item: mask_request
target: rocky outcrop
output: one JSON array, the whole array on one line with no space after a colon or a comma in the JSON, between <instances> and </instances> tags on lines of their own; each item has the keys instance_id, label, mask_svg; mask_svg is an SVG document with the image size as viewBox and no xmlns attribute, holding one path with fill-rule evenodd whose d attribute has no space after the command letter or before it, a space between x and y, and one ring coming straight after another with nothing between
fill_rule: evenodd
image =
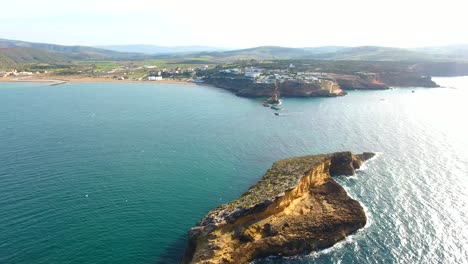
<instances>
[{"instance_id":1,"label":"rocky outcrop","mask_svg":"<svg viewBox=\"0 0 468 264\"><path fill-rule=\"evenodd\" d=\"M383 83L376 78L375 74L363 75L357 75L335 74L329 74L329 76L335 80L339 84L342 89L347 90L382 90L389 89L389 86L387 84Z\"/></svg>"},{"instance_id":2,"label":"rocky outcrop","mask_svg":"<svg viewBox=\"0 0 468 264\"><path fill-rule=\"evenodd\" d=\"M427 87L425 88L439 87L432 79L430 76L422 76L416 73L412 72L389 72L387 73L382 73L378 74L377 78L382 82L390 86L403 87Z\"/></svg>"},{"instance_id":3,"label":"rocky outcrop","mask_svg":"<svg viewBox=\"0 0 468 264\"><path fill-rule=\"evenodd\" d=\"M354 79L342 78L335 79L339 84L342 89L347 90L383 90L390 89L390 88L387 84L383 83L377 83L357 78Z\"/></svg>"},{"instance_id":4,"label":"rocky outcrop","mask_svg":"<svg viewBox=\"0 0 468 264\"><path fill-rule=\"evenodd\" d=\"M432 81L431 76L421 76L420 74L413 72L382 72L378 73L362 73L350 75L351 74L337 74L331 73L326 75L334 79L340 86L344 90L383 90L388 89L391 87L439 87L436 83Z\"/></svg>"},{"instance_id":5,"label":"rocky outcrop","mask_svg":"<svg viewBox=\"0 0 468 264\"><path fill-rule=\"evenodd\" d=\"M309 83L296 81L285 81L278 84L279 92L282 97L330 97L341 96L346 94L340 87L338 83L331 80L323 80L320 82ZM274 94L275 88L275 84L260 83L256 83L247 78L229 78L207 77L204 79L207 84L211 84L219 88L225 89L236 93L236 95L244 97L270 97Z\"/></svg>"},{"instance_id":6,"label":"rocky outcrop","mask_svg":"<svg viewBox=\"0 0 468 264\"><path fill-rule=\"evenodd\" d=\"M373 156L372 152L354 156L350 151L330 154L307 156L288 159L275 162L259 182L254 185L238 199L215 209L209 212L200 222L189 231L189 242L182 263L248 263L254 259L272 255L283 256L290 256L309 252L331 246L362 227L366 224L366 216L360 203L350 198L342 187L332 179L332 175L353 175L355 170L367 159Z\"/></svg>"}]
</instances>

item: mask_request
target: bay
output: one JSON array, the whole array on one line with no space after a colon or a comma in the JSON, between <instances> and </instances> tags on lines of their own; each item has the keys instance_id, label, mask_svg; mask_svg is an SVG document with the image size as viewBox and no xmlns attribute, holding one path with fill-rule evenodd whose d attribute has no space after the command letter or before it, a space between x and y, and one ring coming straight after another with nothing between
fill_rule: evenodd
<instances>
[{"instance_id":1,"label":"bay","mask_svg":"<svg viewBox=\"0 0 468 264\"><path fill-rule=\"evenodd\" d=\"M220 89L205 86L113 83L69 83L57 86L35 83L0 83L0 263L175 263L185 246L187 231L212 208L236 198L260 178L273 161L287 157L347 150L356 152L374 151L380 154L354 177L337 179L348 192L365 206L369 219L368 227L331 249L294 258L260 260L268 263L465 263L468 258L468 193L468 129L466 122L468 91L468 78L436 78L435 81L451 88L399 88L386 91L351 91L347 96L338 98L284 99L281 116L274 116L272 110L262 107L259 100L241 98Z\"/></svg>"}]
</instances>

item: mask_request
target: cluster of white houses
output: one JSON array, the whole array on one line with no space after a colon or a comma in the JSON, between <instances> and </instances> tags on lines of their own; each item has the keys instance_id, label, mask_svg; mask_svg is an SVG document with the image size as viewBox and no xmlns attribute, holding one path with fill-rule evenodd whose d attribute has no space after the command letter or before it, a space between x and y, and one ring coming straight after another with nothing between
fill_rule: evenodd
<instances>
[{"instance_id":1,"label":"cluster of white houses","mask_svg":"<svg viewBox=\"0 0 468 264\"><path fill-rule=\"evenodd\" d=\"M14 70L6 71L0 71L0 76L4 78L12 76L30 76L34 75L35 73L26 71L22 71L18 72L15 68ZM39 74L39 72L35 72L37 73L36 74Z\"/></svg>"},{"instance_id":2,"label":"cluster of white houses","mask_svg":"<svg viewBox=\"0 0 468 264\"><path fill-rule=\"evenodd\" d=\"M148 73L147 78L148 81L156 81L163 80L164 77L170 77L174 75L189 74L191 74L199 70L204 71L210 66L206 65L200 68L192 68L190 67L185 69L180 67L172 69L163 68L163 69L155 71L152 71Z\"/></svg>"},{"instance_id":3,"label":"cluster of white houses","mask_svg":"<svg viewBox=\"0 0 468 264\"><path fill-rule=\"evenodd\" d=\"M275 83L276 81L297 80L308 82L320 82L321 79L327 79L327 73L319 72L291 72L287 69L266 69L255 67L246 67L242 69L240 68L232 68L219 70L220 73L224 73L242 75L253 80L258 83ZM294 68L294 65L290 65L289 68Z\"/></svg>"},{"instance_id":4,"label":"cluster of white houses","mask_svg":"<svg viewBox=\"0 0 468 264\"><path fill-rule=\"evenodd\" d=\"M186 68L179 67L175 68L160 68L157 66L152 65L138 66L137 67L133 66L126 65L104 71L94 71L94 73L109 74L113 74L115 79L116 78L120 80L128 79L130 75L141 74L140 76L133 79L140 81L142 80L155 81L163 80L165 78L169 78L174 77L178 75L187 75L187 77L199 70L204 71L210 66L206 65L199 68L188 67Z\"/></svg>"}]
</instances>

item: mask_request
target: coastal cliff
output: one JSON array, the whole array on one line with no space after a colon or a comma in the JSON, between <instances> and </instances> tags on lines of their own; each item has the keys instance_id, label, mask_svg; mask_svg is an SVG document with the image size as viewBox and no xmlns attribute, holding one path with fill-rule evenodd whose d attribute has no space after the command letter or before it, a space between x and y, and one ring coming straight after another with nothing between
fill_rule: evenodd
<instances>
[{"instance_id":1,"label":"coastal cliff","mask_svg":"<svg viewBox=\"0 0 468 264\"><path fill-rule=\"evenodd\" d=\"M381 90L390 89L390 87L425 87L429 88L434 87L439 87L431 78L430 76L424 76L411 72L388 72L384 73L362 73L354 75L342 74L328 74L328 76L334 79L340 86L344 90Z\"/></svg>"},{"instance_id":2,"label":"coastal cliff","mask_svg":"<svg viewBox=\"0 0 468 264\"><path fill-rule=\"evenodd\" d=\"M390 72L388 73L381 73L376 76L379 82L382 82L390 86L405 87L424 87L428 88L439 87L432 79L430 76L422 76L419 74L412 72L400 73L402 72Z\"/></svg>"},{"instance_id":3,"label":"coastal cliff","mask_svg":"<svg viewBox=\"0 0 468 264\"><path fill-rule=\"evenodd\" d=\"M366 74L356 75L344 74L340 74L328 73L327 76L334 79L339 84L342 89L347 90L381 90L390 89L390 87L385 83L379 80L376 76L377 75L372 73Z\"/></svg>"},{"instance_id":4,"label":"coastal cliff","mask_svg":"<svg viewBox=\"0 0 468 264\"><path fill-rule=\"evenodd\" d=\"M319 83L308 83L296 81L286 81L279 83L279 91L282 97L329 97L342 96L346 94L340 87L338 83L331 80L323 80ZM210 84L220 88L234 92L237 95L243 97L271 97L274 93L275 85L270 83L255 83L251 80L247 78L226 78L208 77L204 79L207 84Z\"/></svg>"},{"instance_id":5,"label":"coastal cliff","mask_svg":"<svg viewBox=\"0 0 468 264\"><path fill-rule=\"evenodd\" d=\"M322 73L320 80L314 81L305 81L297 79L283 80L277 84L281 97L333 97L346 95L346 90L385 90L391 87L440 87L428 76L423 76L414 72L361 72L353 74L331 73ZM204 78L205 83L213 85L216 87L231 91L237 95L243 97L271 97L274 93L275 89L275 85L271 83L263 83L255 82L248 78L243 78L223 76L208 76Z\"/></svg>"},{"instance_id":6,"label":"coastal cliff","mask_svg":"<svg viewBox=\"0 0 468 264\"><path fill-rule=\"evenodd\" d=\"M350 198L342 187L331 176L344 175L353 175L355 170L366 160L372 157L374 153L366 153L355 155L348 151L330 154L316 155L292 158L275 162L259 182L254 185L238 199L227 204L222 205L211 211L195 226L188 233L189 239L187 248L181 263L203 263L207 264L222 263L248 263L255 259L273 255L282 256L290 256L309 252L331 246L366 225L367 218L360 203Z\"/></svg>"}]
</instances>

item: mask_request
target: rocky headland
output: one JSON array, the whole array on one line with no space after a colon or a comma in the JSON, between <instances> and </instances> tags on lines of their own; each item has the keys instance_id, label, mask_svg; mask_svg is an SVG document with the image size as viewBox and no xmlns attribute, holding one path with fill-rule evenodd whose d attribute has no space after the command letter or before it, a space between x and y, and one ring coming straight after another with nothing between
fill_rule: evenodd
<instances>
[{"instance_id":1,"label":"rocky headland","mask_svg":"<svg viewBox=\"0 0 468 264\"><path fill-rule=\"evenodd\" d=\"M349 197L346 192L332 177L340 175L353 175L363 162L373 157L374 153L364 153L356 156L349 151L330 154L316 155L292 158L275 162L258 183L254 185L238 199L227 204L222 205L211 211L188 232L189 242L181 263L203 263L207 264L222 263L248 263L255 259L273 255L280 256L289 256L307 253L312 251L329 247L366 225L367 218L359 202Z\"/></svg>"},{"instance_id":2,"label":"rocky headland","mask_svg":"<svg viewBox=\"0 0 468 264\"><path fill-rule=\"evenodd\" d=\"M343 90L381 90L390 89L390 87L425 87L429 88L434 87L439 87L431 78L430 76L423 76L410 72L387 72L385 73L363 73L351 75L352 74L328 74L328 77L333 78Z\"/></svg>"},{"instance_id":3,"label":"rocky headland","mask_svg":"<svg viewBox=\"0 0 468 264\"><path fill-rule=\"evenodd\" d=\"M425 76L412 72L381 72L377 73L365 72L352 74L330 73L323 73L319 81L307 82L299 80L283 80L277 83L281 97L333 97L346 95L346 90L385 90L391 87L439 87L429 76ZM208 76L204 78L205 83L210 84L216 87L231 91L237 95L243 97L270 97L274 94L275 88L275 83L260 83L248 78L240 78L213 76Z\"/></svg>"},{"instance_id":4,"label":"rocky headland","mask_svg":"<svg viewBox=\"0 0 468 264\"><path fill-rule=\"evenodd\" d=\"M346 94L340 87L337 82L330 80L323 80L319 83L308 83L297 81L284 81L278 84L279 91L282 97L331 97L342 96ZM213 85L220 88L234 92L237 96L257 98L261 97L269 97L273 95L275 90L275 83L256 83L247 78L233 78L205 77L205 83Z\"/></svg>"}]
</instances>

